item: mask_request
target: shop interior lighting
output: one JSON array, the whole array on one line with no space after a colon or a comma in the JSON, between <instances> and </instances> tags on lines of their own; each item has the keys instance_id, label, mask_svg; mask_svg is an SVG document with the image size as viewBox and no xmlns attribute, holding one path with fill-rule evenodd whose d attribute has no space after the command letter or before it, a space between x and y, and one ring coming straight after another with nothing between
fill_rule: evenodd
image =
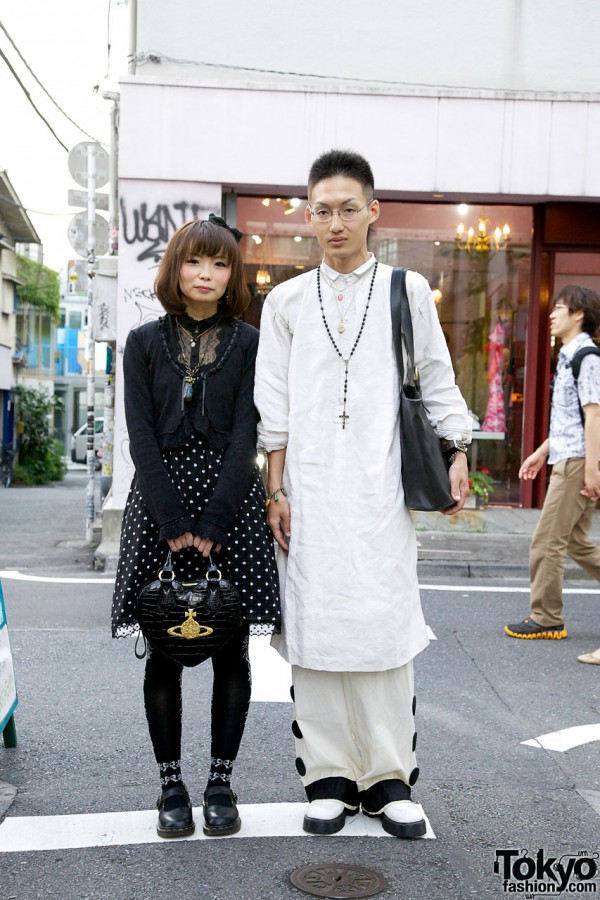
<instances>
[{"instance_id":1,"label":"shop interior lighting","mask_svg":"<svg viewBox=\"0 0 600 900\"><path fill-rule=\"evenodd\" d=\"M483 217L479 219L477 233L472 226L465 231L465 225L461 222L457 228L455 242L457 249L469 252L483 252L498 251L506 249L510 239L510 227L506 223L502 228L496 227L492 234L488 234L489 219Z\"/></svg>"}]
</instances>

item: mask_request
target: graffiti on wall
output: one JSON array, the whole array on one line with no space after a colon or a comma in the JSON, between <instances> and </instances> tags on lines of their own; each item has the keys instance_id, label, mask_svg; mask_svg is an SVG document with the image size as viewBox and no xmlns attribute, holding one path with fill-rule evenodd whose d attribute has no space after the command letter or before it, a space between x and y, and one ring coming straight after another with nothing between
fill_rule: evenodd
<instances>
[{"instance_id":1,"label":"graffiti on wall","mask_svg":"<svg viewBox=\"0 0 600 900\"><path fill-rule=\"evenodd\" d=\"M214 207L182 200L171 203L156 203L140 202L128 209L127 200L122 197L120 201L121 221L121 238L128 245L138 245L137 262L149 260L156 264L160 263L170 237L180 226L191 219L206 219Z\"/></svg>"}]
</instances>

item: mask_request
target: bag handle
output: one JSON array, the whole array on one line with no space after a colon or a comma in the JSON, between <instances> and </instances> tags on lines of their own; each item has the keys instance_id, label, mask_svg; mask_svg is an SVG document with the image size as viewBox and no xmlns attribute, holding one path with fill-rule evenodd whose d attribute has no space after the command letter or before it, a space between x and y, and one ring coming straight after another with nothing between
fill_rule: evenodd
<instances>
[{"instance_id":1,"label":"bag handle","mask_svg":"<svg viewBox=\"0 0 600 900\"><path fill-rule=\"evenodd\" d=\"M158 580L164 583L172 583L175 579L175 575L174 566L172 558L172 552L169 548L165 562L158 572ZM222 572L214 562L209 552L208 561L209 565L205 576L208 581L219 582L222 580Z\"/></svg>"},{"instance_id":2,"label":"bag handle","mask_svg":"<svg viewBox=\"0 0 600 900\"><path fill-rule=\"evenodd\" d=\"M406 268L394 267L392 274L390 299L393 341L401 384L404 384L404 361L402 349L402 342L403 338L406 349L408 366L407 378L408 382L418 382L418 372L414 364L414 342L412 320L406 286Z\"/></svg>"}]
</instances>

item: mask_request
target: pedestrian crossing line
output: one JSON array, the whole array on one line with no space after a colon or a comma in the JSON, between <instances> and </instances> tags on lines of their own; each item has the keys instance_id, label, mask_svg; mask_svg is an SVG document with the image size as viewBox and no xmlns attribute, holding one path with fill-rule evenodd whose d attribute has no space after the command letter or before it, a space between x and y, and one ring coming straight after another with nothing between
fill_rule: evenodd
<instances>
[{"instance_id":1,"label":"pedestrian crossing line","mask_svg":"<svg viewBox=\"0 0 600 900\"><path fill-rule=\"evenodd\" d=\"M420 590L443 592L460 592L464 594L475 593L493 593L530 594L530 587L515 587L479 585L470 585L470 579L466 578L460 585L455 584L451 585L443 584L419 584ZM563 594L588 595L596 595L600 594L600 589L586 588L574 587L576 588L563 588Z\"/></svg>"},{"instance_id":2,"label":"pedestrian crossing line","mask_svg":"<svg viewBox=\"0 0 600 900\"><path fill-rule=\"evenodd\" d=\"M530 594L530 588L521 586L499 586L470 584L470 579L466 578L462 584L419 584L421 590L441 592L486 593L499 593ZM17 570L0 570L0 579L61 584L114 584L115 576L89 578L81 577L69 577L41 576L22 573ZM574 587L576 588L563 588L563 594L588 595L600 595L600 589Z\"/></svg>"},{"instance_id":3,"label":"pedestrian crossing line","mask_svg":"<svg viewBox=\"0 0 600 900\"><path fill-rule=\"evenodd\" d=\"M587 725L574 726L541 735L535 738L522 741L521 744L550 750L560 752L564 752L587 743L600 741L600 723L585 724Z\"/></svg>"},{"instance_id":4,"label":"pedestrian crossing line","mask_svg":"<svg viewBox=\"0 0 600 900\"><path fill-rule=\"evenodd\" d=\"M167 843L156 834L157 810L145 810L74 815L19 817L7 816L0 825L0 853L38 852L99 847ZM202 831L202 807L194 807L196 833L178 840L219 842L227 839L304 837L321 840L325 838L308 835L302 830L303 816L307 807L306 803L239 804L242 828L237 834L220 838L206 837ZM383 838L390 837L383 829L379 820L369 818L360 813L347 819L344 828L333 837L368 837ZM426 817L427 831L423 839L435 839L435 835Z\"/></svg>"},{"instance_id":5,"label":"pedestrian crossing line","mask_svg":"<svg viewBox=\"0 0 600 900\"><path fill-rule=\"evenodd\" d=\"M97 577L93 578L77 577L69 577L39 576L22 573L17 570L0 570L0 580L4 579L11 580L24 581L40 583L69 584L114 584L115 577Z\"/></svg>"}]
</instances>

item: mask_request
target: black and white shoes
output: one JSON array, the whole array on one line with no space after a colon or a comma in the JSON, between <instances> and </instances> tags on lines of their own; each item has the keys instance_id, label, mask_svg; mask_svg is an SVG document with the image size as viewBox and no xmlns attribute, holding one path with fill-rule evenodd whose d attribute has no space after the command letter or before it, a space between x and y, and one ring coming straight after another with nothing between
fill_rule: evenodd
<instances>
[{"instance_id":1,"label":"black and white shoes","mask_svg":"<svg viewBox=\"0 0 600 900\"><path fill-rule=\"evenodd\" d=\"M333 799L318 799L311 801L303 821L303 830L311 834L326 835L335 834L343 828L347 816L354 816L358 811L358 807L350 809L340 801Z\"/></svg>"},{"instance_id":2,"label":"black and white shoes","mask_svg":"<svg viewBox=\"0 0 600 900\"><path fill-rule=\"evenodd\" d=\"M388 803L383 808L376 812L370 812L363 808L364 815L374 818L381 818L383 828L388 834L402 838L417 838L425 835L427 828L423 809L421 805L410 800L400 800Z\"/></svg>"},{"instance_id":3,"label":"black and white shoes","mask_svg":"<svg viewBox=\"0 0 600 900\"><path fill-rule=\"evenodd\" d=\"M421 805L410 800L401 800L387 803L381 810L369 811L363 807L363 813L369 817L381 819L383 829L389 834L401 838L417 838L425 835L427 828L424 812ZM311 801L303 821L303 830L308 833L318 835L331 835L340 831L344 826L347 817L355 815L358 811L358 807L349 809L340 801L333 799L319 799Z\"/></svg>"}]
</instances>

